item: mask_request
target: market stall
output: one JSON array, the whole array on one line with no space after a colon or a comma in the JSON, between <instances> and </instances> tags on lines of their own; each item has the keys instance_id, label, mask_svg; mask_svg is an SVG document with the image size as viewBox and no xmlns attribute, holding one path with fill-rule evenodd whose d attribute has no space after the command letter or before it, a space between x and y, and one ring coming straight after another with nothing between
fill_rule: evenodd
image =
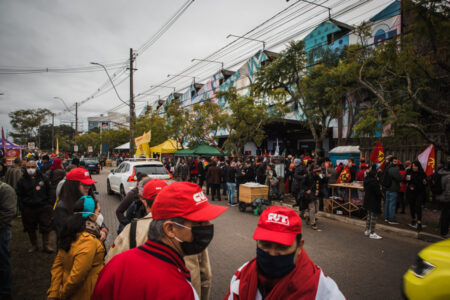
<instances>
[{"instance_id":1,"label":"market stall","mask_svg":"<svg viewBox=\"0 0 450 300\"><path fill-rule=\"evenodd\" d=\"M341 209L347 213L350 218L352 213L358 211L362 207L363 203L363 199L359 198L353 198L351 190L356 190L363 191L364 189L363 184L359 182L354 182L352 183L329 184L327 185L332 188L332 197L324 199L324 211L332 213L337 209ZM342 196L338 195L337 189L343 190Z\"/></svg>"},{"instance_id":2,"label":"market stall","mask_svg":"<svg viewBox=\"0 0 450 300\"><path fill-rule=\"evenodd\" d=\"M0 147L1 147L5 157L7 165L10 166L12 165L15 158L21 158L21 151L23 147L19 145L9 141L5 138L5 145L6 149L3 149L3 140L4 139L0 138Z\"/></svg>"},{"instance_id":3,"label":"market stall","mask_svg":"<svg viewBox=\"0 0 450 300\"><path fill-rule=\"evenodd\" d=\"M172 139L169 139L164 142L156 146L150 148L150 155L153 157L156 153L162 159L164 154L172 154L178 151L181 147L180 143ZM170 156L165 156L168 157Z\"/></svg>"}]
</instances>

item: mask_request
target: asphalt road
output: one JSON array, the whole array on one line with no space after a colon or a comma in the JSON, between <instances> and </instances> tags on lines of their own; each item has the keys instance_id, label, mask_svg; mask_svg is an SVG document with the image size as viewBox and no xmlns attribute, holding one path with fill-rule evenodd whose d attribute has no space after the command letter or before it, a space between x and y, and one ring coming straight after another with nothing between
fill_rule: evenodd
<instances>
[{"instance_id":1,"label":"asphalt road","mask_svg":"<svg viewBox=\"0 0 450 300\"><path fill-rule=\"evenodd\" d=\"M320 231L314 231L303 223L304 248L312 260L329 276L335 280L341 290L348 299L401 299L401 292L402 276L415 259L417 252L429 244L424 241L400 237L394 234L382 233L383 239L379 240L372 240L364 236L360 227L321 218L318 222ZM256 255L256 244L252 237L258 218L251 213L249 208L246 213L239 212L238 207L232 207L221 216L213 221L215 228L214 238L209 247L209 251L213 273L212 300L223 299L228 289L229 282L236 269ZM115 237L118 224L115 214L115 210L120 201L117 195L109 196L106 192L106 177L109 171L105 168L100 175L93 175L93 179L97 181L98 197L105 220L105 224L111 229L106 243L108 247ZM214 204L225 205L225 201L219 202Z\"/></svg>"}]
</instances>

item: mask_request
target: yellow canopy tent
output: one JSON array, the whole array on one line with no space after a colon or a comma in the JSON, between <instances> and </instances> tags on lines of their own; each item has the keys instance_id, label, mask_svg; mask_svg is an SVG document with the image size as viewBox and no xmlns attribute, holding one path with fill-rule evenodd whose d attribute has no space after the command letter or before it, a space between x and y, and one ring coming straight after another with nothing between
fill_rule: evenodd
<instances>
[{"instance_id":1,"label":"yellow canopy tent","mask_svg":"<svg viewBox=\"0 0 450 300\"><path fill-rule=\"evenodd\" d=\"M183 147L176 141L172 139L169 139L164 142L156 146L150 148L150 152L152 157L154 153L158 153L159 155L160 158L162 153L174 153Z\"/></svg>"}]
</instances>

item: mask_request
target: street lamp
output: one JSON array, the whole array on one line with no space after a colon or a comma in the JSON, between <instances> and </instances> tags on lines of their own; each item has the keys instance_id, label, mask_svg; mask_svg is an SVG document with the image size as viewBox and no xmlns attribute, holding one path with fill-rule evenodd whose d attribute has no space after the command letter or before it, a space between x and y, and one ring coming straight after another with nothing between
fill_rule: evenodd
<instances>
[{"instance_id":1,"label":"street lamp","mask_svg":"<svg viewBox=\"0 0 450 300\"><path fill-rule=\"evenodd\" d=\"M77 135L78 127L78 102L75 102L75 111L74 115L75 119L75 135ZM63 103L66 108L67 111L71 113L70 109L64 100L60 97L52 97L55 99L59 100Z\"/></svg>"},{"instance_id":2,"label":"street lamp","mask_svg":"<svg viewBox=\"0 0 450 300\"><path fill-rule=\"evenodd\" d=\"M97 65L103 68L107 75L114 89L117 96L121 102L128 106L129 106L129 103L128 103L123 100L122 99L118 93L118 92L106 67L102 64L95 62L90 62L90 64L95 65Z\"/></svg>"},{"instance_id":3,"label":"street lamp","mask_svg":"<svg viewBox=\"0 0 450 300\"><path fill-rule=\"evenodd\" d=\"M168 74L167 77L182 77L189 78L193 78L193 81L195 85L195 79L198 78L194 76L190 76L178 74L174 75L175 74Z\"/></svg>"},{"instance_id":4,"label":"street lamp","mask_svg":"<svg viewBox=\"0 0 450 300\"><path fill-rule=\"evenodd\" d=\"M72 113L70 110L70 109L66 103L62 98L58 97L53 97L53 99L60 100L63 104L68 112Z\"/></svg>"},{"instance_id":5,"label":"street lamp","mask_svg":"<svg viewBox=\"0 0 450 300\"><path fill-rule=\"evenodd\" d=\"M209 60L205 59L200 59L194 58L190 61L192 62L197 61L202 61L206 62L217 63L221 64L221 70L225 69L224 68L224 63L220 61Z\"/></svg>"},{"instance_id":6,"label":"street lamp","mask_svg":"<svg viewBox=\"0 0 450 300\"><path fill-rule=\"evenodd\" d=\"M235 35L231 34L230 33L227 37L227 38L232 37L240 38L241 39L245 39L253 41L261 42L263 46L263 52L265 49L265 41L260 40L246 37L242 36Z\"/></svg>"}]
</instances>

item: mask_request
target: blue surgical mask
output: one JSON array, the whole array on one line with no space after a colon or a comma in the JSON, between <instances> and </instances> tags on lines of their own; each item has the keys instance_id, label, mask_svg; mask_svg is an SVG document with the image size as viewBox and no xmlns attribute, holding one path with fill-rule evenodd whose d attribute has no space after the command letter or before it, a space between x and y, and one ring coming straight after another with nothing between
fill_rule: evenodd
<instances>
[{"instance_id":1,"label":"blue surgical mask","mask_svg":"<svg viewBox=\"0 0 450 300\"><path fill-rule=\"evenodd\" d=\"M296 251L293 251L292 253L284 255L273 256L261 249L257 247L257 254L256 258L259 269L262 275L268 278L281 278L290 273L294 269L296 265L294 262L294 256Z\"/></svg>"}]
</instances>

